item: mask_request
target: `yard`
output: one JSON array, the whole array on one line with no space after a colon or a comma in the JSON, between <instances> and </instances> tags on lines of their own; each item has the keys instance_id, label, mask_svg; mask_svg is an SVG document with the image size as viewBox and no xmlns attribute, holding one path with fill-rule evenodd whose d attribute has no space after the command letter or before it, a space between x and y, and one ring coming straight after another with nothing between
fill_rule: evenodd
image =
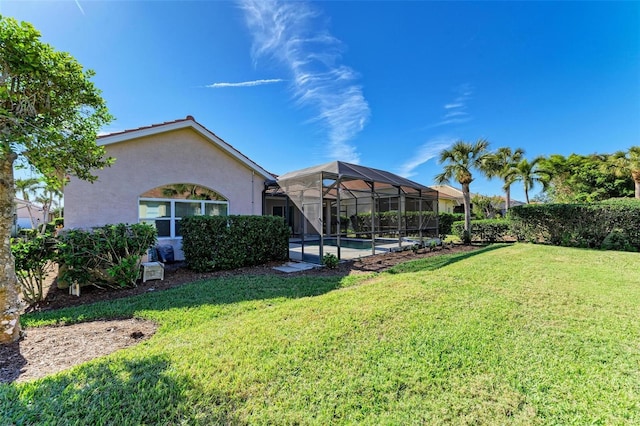
<instances>
[{"instance_id":1,"label":"yard","mask_svg":"<svg viewBox=\"0 0 640 426\"><path fill-rule=\"evenodd\" d=\"M385 272L346 276L224 276L147 294L85 306L23 316L27 328L59 322L69 323L101 318L139 318L158 322L158 331L150 340L38 381L0 385L0 424L318 424L341 423L376 424L640 424L640 272L637 254L518 244L421 259L401 264Z\"/></svg>"}]
</instances>

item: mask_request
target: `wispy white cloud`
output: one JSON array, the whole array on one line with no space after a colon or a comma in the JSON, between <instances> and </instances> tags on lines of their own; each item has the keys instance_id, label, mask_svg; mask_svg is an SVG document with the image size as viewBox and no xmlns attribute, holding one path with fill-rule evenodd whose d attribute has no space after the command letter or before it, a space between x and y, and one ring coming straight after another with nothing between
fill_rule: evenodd
<instances>
[{"instance_id":1,"label":"wispy white cloud","mask_svg":"<svg viewBox=\"0 0 640 426\"><path fill-rule=\"evenodd\" d=\"M282 79L262 79L258 80L232 83L228 82L213 83L204 87L211 88L216 88L239 87L249 87L263 85L268 84L279 83L285 81Z\"/></svg>"},{"instance_id":2,"label":"wispy white cloud","mask_svg":"<svg viewBox=\"0 0 640 426\"><path fill-rule=\"evenodd\" d=\"M455 89L456 95L454 100L444 105L444 113L441 120L427 127L438 127L451 124L461 124L469 121L473 118L468 111L467 104L473 93L469 84L462 84Z\"/></svg>"},{"instance_id":3,"label":"wispy white cloud","mask_svg":"<svg viewBox=\"0 0 640 426\"><path fill-rule=\"evenodd\" d=\"M455 103L447 104L443 107L446 109L448 109L463 108L465 105L466 104L458 102L460 103Z\"/></svg>"},{"instance_id":4,"label":"wispy white cloud","mask_svg":"<svg viewBox=\"0 0 640 426\"><path fill-rule=\"evenodd\" d=\"M441 151L448 148L455 143L455 138L441 136L429 140L422 145L412 157L401 166L398 172L399 175L407 178L416 174L415 169L432 159L438 157Z\"/></svg>"},{"instance_id":5,"label":"wispy white cloud","mask_svg":"<svg viewBox=\"0 0 640 426\"><path fill-rule=\"evenodd\" d=\"M299 105L312 108L317 112L312 120L319 123L325 128L329 140L327 157L352 162L359 162L359 155L351 140L362 130L370 115L370 109L362 91L362 87L357 84L358 74L351 68L340 63L343 46L340 40L331 35L327 28L326 20L320 12L309 3L301 1L290 2L275 0L239 0L240 5L245 14L246 21L253 38L252 54L255 62L262 58L274 59L288 68L293 76L291 81L294 97Z\"/></svg>"},{"instance_id":6,"label":"wispy white cloud","mask_svg":"<svg viewBox=\"0 0 640 426\"><path fill-rule=\"evenodd\" d=\"M75 0L75 2L78 8L81 12L84 16L85 14L85 13L79 1L80 0Z\"/></svg>"}]
</instances>

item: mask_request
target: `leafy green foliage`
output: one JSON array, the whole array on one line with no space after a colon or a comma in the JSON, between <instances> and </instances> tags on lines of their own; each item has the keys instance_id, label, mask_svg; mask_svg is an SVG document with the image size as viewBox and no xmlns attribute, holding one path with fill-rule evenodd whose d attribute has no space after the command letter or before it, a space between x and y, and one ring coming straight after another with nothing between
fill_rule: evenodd
<instances>
[{"instance_id":1,"label":"leafy green foliage","mask_svg":"<svg viewBox=\"0 0 640 426\"><path fill-rule=\"evenodd\" d=\"M272 260L285 260L288 256L288 243L289 231L282 217L266 216L246 216L232 215L230 216L195 216L182 219L181 226L183 237L182 247L188 267L194 270L203 272L208 271L229 269L262 264Z\"/></svg>"},{"instance_id":2,"label":"leafy green foliage","mask_svg":"<svg viewBox=\"0 0 640 426\"><path fill-rule=\"evenodd\" d=\"M331 253L328 253L323 256L322 260L322 264L328 268L333 269L337 268L339 261L336 255L335 255Z\"/></svg>"},{"instance_id":3,"label":"leafy green foliage","mask_svg":"<svg viewBox=\"0 0 640 426\"><path fill-rule=\"evenodd\" d=\"M545 190L548 186L548 183L553 176L552 171L548 170L543 167L544 161L544 157L536 157L530 162L525 158L521 159L518 163L507 172L505 176L505 180L511 183L522 182L525 194L526 204L530 203L529 193L536 183L540 183Z\"/></svg>"},{"instance_id":4,"label":"leafy green foliage","mask_svg":"<svg viewBox=\"0 0 640 426\"><path fill-rule=\"evenodd\" d=\"M54 255L54 251L53 247L55 243L51 234L42 235L34 231L26 234L20 238L13 238L11 241L11 250L15 260L15 264L17 279L20 284L23 298L28 304L33 304L43 300L44 295L43 290L43 284L48 275L48 266L50 261Z\"/></svg>"},{"instance_id":5,"label":"leafy green foliage","mask_svg":"<svg viewBox=\"0 0 640 426\"><path fill-rule=\"evenodd\" d=\"M638 251L638 249L632 245L631 240L625 230L618 228L614 228L605 238L602 243L601 248L605 250L630 251Z\"/></svg>"},{"instance_id":6,"label":"leafy green foliage","mask_svg":"<svg viewBox=\"0 0 640 426\"><path fill-rule=\"evenodd\" d=\"M487 242L491 243L508 240L512 235L510 221L505 219L486 219L482 220L473 220L471 223L471 241ZM452 229L452 233L460 238L464 241L465 237L464 221L453 222Z\"/></svg>"},{"instance_id":7,"label":"leafy green foliage","mask_svg":"<svg viewBox=\"0 0 640 426\"><path fill-rule=\"evenodd\" d=\"M440 213L438 216L439 235L447 235L452 234L452 224L457 221L464 221L464 213Z\"/></svg>"},{"instance_id":8,"label":"leafy green foliage","mask_svg":"<svg viewBox=\"0 0 640 426\"><path fill-rule=\"evenodd\" d=\"M505 200L499 196L487 196L479 194L474 194L471 199L472 205L472 212L476 219L493 219L500 215L500 210L505 204Z\"/></svg>"},{"instance_id":9,"label":"leafy green foliage","mask_svg":"<svg viewBox=\"0 0 640 426\"><path fill-rule=\"evenodd\" d=\"M403 224L409 232L415 232L419 230L422 216L422 229L428 229L435 228L435 213L428 211L421 212L409 211L402 215ZM341 222L347 225L348 232L357 232L366 238L366 232L370 232L371 228L371 213L359 213L358 215L354 215L350 218L342 218ZM388 211L386 212L379 212L374 214L374 219L378 231L384 233L385 230L396 231L398 227L398 215L397 211ZM451 233L451 225L454 221L464 219L464 213L438 213L438 235L446 235Z\"/></svg>"},{"instance_id":10,"label":"leafy green foliage","mask_svg":"<svg viewBox=\"0 0 640 426\"><path fill-rule=\"evenodd\" d=\"M512 208L511 216L513 230L521 240L573 247L598 248L602 247L605 240L614 230L618 230L614 234L624 235L629 247L640 249L640 200L632 199L621 199L589 204L555 204L520 206ZM619 239L616 235L609 239Z\"/></svg>"},{"instance_id":11,"label":"leafy green foliage","mask_svg":"<svg viewBox=\"0 0 640 426\"><path fill-rule=\"evenodd\" d=\"M552 203L574 203L595 202L615 197L627 197L633 195L634 184L630 173L622 175L617 173L617 169L608 166L610 156L584 155L572 154L567 157L560 155L553 155L542 160L541 166L546 170L550 171L552 175L546 195Z\"/></svg>"},{"instance_id":12,"label":"leafy green foliage","mask_svg":"<svg viewBox=\"0 0 640 426\"><path fill-rule=\"evenodd\" d=\"M60 264L60 280L67 283L77 283L81 285L105 285L109 287L134 287L139 276L140 268L140 259L156 241L156 229L146 224L117 224L98 227L90 231L80 230L72 230L59 237L57 258Z\"/></svg>"},{"instance_id":13,"label":"leafy green foliage","mask_svg":"<svg viewBox=\"0 0 640 426\"><path fill-rule=\"evenodd\" d=\"M0 183L0 231L0 263L6 266L0 269L0 336L0 344L18 339L19 296L16 290L16 276L11 255L10 236L15 192L13 167L16 163L30 166L43 176L48 186L61 191L69 174L90 182L97 179L92 170L108 167L114 160L105 156L105 148L96 144L97 131L112 120L103 98L91 80L94 72L84 70L77 60L67 53L57 51L40 40L40 33L30 24L0 15ZM53 193L51 191L47 208L51 206Z\"/></svg>"},{"instance_id":14,"label":"leafy green foliage","mask_svg":"<svg viewBox=\"0 0 640 426\"><path fill-rule=\"evenodd\" d=\"M31 25L25 22L19 23L14 19L0 16L0 42L2 54L0 58L0 71L3 78L0 87L0 154L4 157L14 154L22 155L47 181L56 183L56 187L60 188L67 173L75 175L82 179L94 180L91 170L108 166L112 160L104 158L105 150L95 144L97 131L112 119L98 90L90 79L95 73L86 70L68 53L55 51L51 46L40 41L40 33Z\"/></svg>"}]
</instances>

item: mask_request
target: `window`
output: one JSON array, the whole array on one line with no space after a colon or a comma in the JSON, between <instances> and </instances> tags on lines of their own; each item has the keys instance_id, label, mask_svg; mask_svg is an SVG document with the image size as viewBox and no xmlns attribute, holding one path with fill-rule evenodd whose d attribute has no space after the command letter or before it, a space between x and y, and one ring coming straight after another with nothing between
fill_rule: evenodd
<instances>
[{"instance_id":1,"label":"window","mask_svg":"<svg viewBox=\"0 0 640 426\"><path fill-rule=\"evenodd\" d=\"M182 217L201 215L214 216L228 216L228 201L214 191L191 184L175 184L153 189L142 194L139 200L139 222L149 224L155 227L159 238L173 238L182 236L180 225Z\"/></svg>"}]
</instances>

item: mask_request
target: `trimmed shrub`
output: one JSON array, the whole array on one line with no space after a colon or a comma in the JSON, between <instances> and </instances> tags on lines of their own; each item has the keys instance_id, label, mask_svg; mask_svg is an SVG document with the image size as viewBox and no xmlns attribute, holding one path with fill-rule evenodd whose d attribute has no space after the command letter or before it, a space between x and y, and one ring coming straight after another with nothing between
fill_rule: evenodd
<instances>
[{"instance_id":1,"label":"trimmed shrub","mask_svg":"<svg viewBox=\"0 0 640 426\"><path fill-rule=\"evenodd\" d=\"M49 273L48 268L49 262L54 256L54 247L55 242L52 238L51 234L42 235L36 232L31 232L20 238L11 238L11 249L15 262L15 269L17 278L20 285L23 298L29 305L42 301L44 296L43 289L43 284Z\"/></svg>"},{"instance_id":2,"label":"trimmed shrub","mask_svg":"<svg viewBox=\"0 0 640 426\"><path fill-rule=\"evenodd\" d=\"M288 243L289 231L282 217L272 216L233 216L196 216L183 218L181 224L183 238L182 247L187 265L191 269L200 272L231 269L262 264L272 260L286 260L288 256Z\"/></svg>"},{"instance_id":3,"label":"trimmed shrub","mask_svg":"<svg viewBox=\"0 0 640 426\"><path fill-rule=\"evenodd\" d=\"M605 239L611 235L606 247L618 246L622 235L625 241L623 245L636 250L640 249L640 200L630 199L614 199L596 203L574 204L550 204L517 206L510 210L510 216L514 232L519 240L572 247L597 248L604 248Z\"/></svg>"},{"instance_id":4,"label":"trimmed shrub","mask_svg":"<svg viewBox=\"0 0 640 426\"><path fill-rule=\"evenodd\" d=\"M484 220L475 220L471 221L471 226L470 235L471 241L486 242L493 242L504 241L511 238L513 239L509 220L501 219L486 219ZM452 233L465 241L464 221L457 221L452 224Z\"/></svg>"},{"instance_id":5,"label":"trimmed shrub","mask_svg":"<svg viewBox=\"0 0 640 426\"><path fill-rule=\"evenodd\" d=\"M148 224L117 224L97 227L89 231L76 229L68 231L59 237L58 247L58 260L60 264L60 282L70 284L77 283L81 286L89 284L116 288L121 287L135 287L140 273L140 266L141 258L156 241L156 229Z\"/></svg>"},{"instance_id":6,"label":"trimmed shrub","mask_svg":"<svg viewBox=\"0 0 640 426\"><path fill-rule=\"evenodd\" d=\"M464 221L464 213L440 213L438 216L439 221L438 225L439 229L439 235L445 235L454 234L452 227L453 223L457 221Z\"/></svg>"},{"instance_id":7,"label":"trimmed shrub","mask_svg":"<svg viewBox=\"0 0 640 426\"><path fill-rule=\"evenodd\" d=\"M370 232L371 226L371 213L359 213L358 215L354 215L349 218L345 217L340 218L345 230L349 232L354 232L363 233ZM378 231L393 230L397 230L398 226L398 215L397 211L388 211L375 214L374 219L376 223L376 227ZM454 213L438 213L438 235L447 235L452 233L451 226L453 222L464 219L464 214ZM404 227L414 231L420 229L420 212L412 211L404 212L402 218ZM425 210L422 214L422 221L423 229L426 227L435 227L435 213Z\"/></svg>"},{"instance_id":8,"label":"trimmed shrub","mask_svg":"<svg viewBox=\"0 0 640 426\"><path fill-rule=\"evenodd\" d=\"M338 267L339 261L337 257L337 256L331 253L326 253L323 257L322 261L323 265L330 269L334 269Z\"/></svg>"}]
</instances>

